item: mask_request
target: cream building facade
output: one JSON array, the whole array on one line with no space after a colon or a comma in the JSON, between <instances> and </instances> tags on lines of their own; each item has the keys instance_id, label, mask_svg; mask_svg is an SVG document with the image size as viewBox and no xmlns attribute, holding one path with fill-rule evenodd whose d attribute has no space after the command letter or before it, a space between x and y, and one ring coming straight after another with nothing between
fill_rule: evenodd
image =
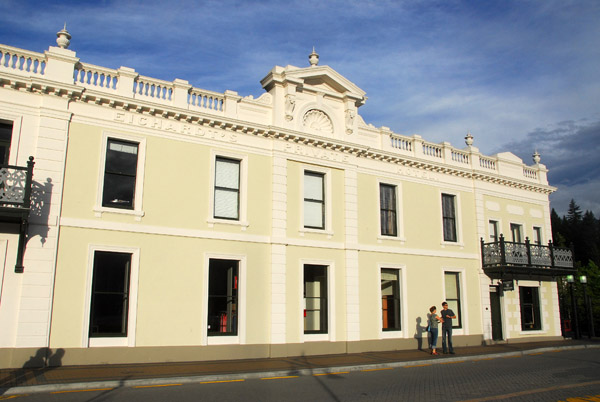
<instances>
[{"instance_id":1,"label":"cream building facade","mask_svg":"<svg viewBox=\"0 0 600 402\"><path fill-rule=\"evenodd\" d=\"M60 353L60 365L201 360L338 353L427 347L427 315L430 307L447 299L455 314L454 346L475 345L483 342L558 339L561 335L555 277L572 269L569 251L544 246L551 238L548 173L536 154L531 167L510 152L484 157L467 134L465 148L428 142L419 136L404 136L364 122L357 109L366 102L365 92L332 68L320 65L314 49L305 68L276 66L260 81L265 91L259 98L197 89L184 80L163 81L143 76L127 66L115 70L83 63L68 47L70 36L65 29L58 33L57 45L42 54L0 45L0 121L10 134L10 165L24 166L30 155L34 157L32 200L22 273L14 270L19 234L7 223L0 240L4 258L0 307L1 345L0 367L19 367L41 350L48 357Z\"/></svg>"}]
</instances>

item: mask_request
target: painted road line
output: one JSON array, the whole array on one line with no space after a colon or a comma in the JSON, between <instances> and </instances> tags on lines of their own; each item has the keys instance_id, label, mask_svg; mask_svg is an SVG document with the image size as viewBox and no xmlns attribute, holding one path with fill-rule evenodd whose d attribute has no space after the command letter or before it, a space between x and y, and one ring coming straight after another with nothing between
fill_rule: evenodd
<instances>
[{"instance_id":1,"label":"painted road line","mask_svg":"<svg viewBox=\"0 0 600 402\"><path fill-rule=\"evenodd\" d=\"M388 370L392 370L393 368L394 367L390 367L386 368L382 368L370 369L366 369L360 371L366 372L377 371Z\"/></svg>"},{"instance_id":2,"label":"painted road line","mask_svg":"<svg viewBox=\"0 0 600 402\"><path fill-rule=\"evenodd\" d=\"M200 382L200 384L206 384L223 383L239 382L243 382L246 380L242 379L236 379L234 380L226 380L214 381Z\"/></svg>"},{"instance_id":3,"label":"painted road line","mask_svg":"<svg viewBox=\"0 0 600 402\"><path fill-rule=\"evenodd\" d=\"M488 361L496 359L494 358L480 358L482 359L478 359L472 360L476 362L481 361Z\"/></svg>"},{"instance_id":4,"label":"painted road line","mask_svg":"<svg viewBox=\"0 0 600 402\"><path fill-rule=\"evenodd\" d=\"M51 394L71 393L84 392L107 391L115 389L113 388L98 388L96 389L87 389L75 390L55 391L51 392Z\"/></svg>"},{"instance_id":5,"label":"painted road line","mask_svg":"<svg viewBox=\"0 0 600 402\"><path fill-rule=\"evenodd\" d=\"M543 353L544 352L541 352L537 353L533 353L527 355L529 356L533 356L542 355Z\"/></svg>"},{"instance_id":6,"label":"painted road line","mask_svg":"<svg viewBox=\"0 0 600 402\"><path fill-rule=\"evenodd\" d=\"M261 378L261 380L268 380L285 379L297 378L300 376L282 376L278 377L273 377Z\"/></svg>"},{"instance_id":7,"label":"painted road line","mask_svg":"<svg viewBox=\"0 0 600 402\"><path fill-rule=\"evenodd\" d=\"M319 376L334 375L345 374L349 374L349 372L335 372L333 373L322 373L312 375L314 376Z\"/></svg>"},{"instance_id":8,"label":"painted road line","mask_svg":"<svg viewBox=\"0 0 600 402\"><path fill-rule=\"evenodd\" d=\"M439 364L454 364L463 363L466 361L452 361L448 362L442 362Z\"/></svg>"},{"instance_id":9,"label":"painted road line","mask_svg":"<svg viewBox=\"0 0 600 402\"><path fill-rule=\"evenodd\" d=\"M15 395L5 396L0 396L0 401L4 400L8 400L17 398L22 397L26 397L30 395L28 394L23 394L19 395Z\"/></svg>"},{"instance_id":10,"label":"painted road line","mask_svg":"<svg viewBox=\"0 0 600 402\"><path fill-rule=\"evenodd\" d=\"M420 365L411 365L403 366L406 368L423 367L429 366L432 364L422 364Z\"/></svg>"},{"instance_id":11,"label":"painted road line","mask_svg":"<svg viewBox=\"0 0 600 402\"><path fill-rule=\"evenodd\" d=\"M134 388L145 388L162 387L180 386L183 384L160 384L158 385L151 385L137 386L132 387Z\"/></svg>"}]
</instances>

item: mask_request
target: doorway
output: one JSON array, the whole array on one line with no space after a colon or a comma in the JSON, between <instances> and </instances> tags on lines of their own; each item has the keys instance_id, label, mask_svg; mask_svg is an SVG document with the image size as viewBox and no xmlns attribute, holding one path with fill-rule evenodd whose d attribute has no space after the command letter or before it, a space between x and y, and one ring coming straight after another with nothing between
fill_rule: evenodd
<instances>
[{"instance_id":1,"label":"doorway","mask_svg":"<svg viewBox=\"0 0 600 402\"><path fill-rule=\"evenodd\" d=\"M501 290L500 286L496 285L492 285L489 287L490 291L490 298L492 329L492 340L497 341L503 340L502 320L501 305Z\"/></svg>"}]
</instances>

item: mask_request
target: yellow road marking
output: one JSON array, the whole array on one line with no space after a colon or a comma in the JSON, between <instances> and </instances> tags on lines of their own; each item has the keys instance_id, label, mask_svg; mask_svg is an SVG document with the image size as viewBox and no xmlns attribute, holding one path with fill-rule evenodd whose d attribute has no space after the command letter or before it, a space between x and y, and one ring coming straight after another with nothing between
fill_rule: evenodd
<instances>
[{"instance_id":1,"label":"yellow road marking","mask_svg":"<svg viewBox=\"0 0 600 402\"><path fill-rule=\"evenodd\" d=\"M240 382L246 381L243 379L237 379L235 380L229 380L213 381L201 382L201 384L205 384L220 383Z\"/></svg>"},{"instance_id":2,"label":"yellow road marking","mask_svg":"<svg viewBox=\"0 0 600 402\"><path fill-rule=\"evenodd\" d=\"M144 388L161 387L179 386L183 385L181 384L161 384L157 385L153 385L137 386L132 387L134 388Z\"/></svg>"},{"instance_id":3,"label":"yellow road marking","mask_svg":"<svg viewBox=\"0 0 600 402\"><path fill-rule=\"evenodd\" d=\"M283 379L298 378L298 376L281 376L279 377L275 377L261 378L261 380L268 380Z\"/></svg>"},{"instance_id":4,"label":"yellow road marking","mask_svg":"<svg viewBox=\"0 0 600 402\"><path fill-rule=\"evenodd\" d=\"M482 358L480 359L476 359L472 361L485 361L494 360L494 358Z\"/></svg>"},{"instance_id":5,"label":"yellow road marking","mask_svg":"<svg viewBox=\"0 0 600 402\"><path fill-rule=\"evenodd\" d=\"M387 370L391 370L394 368L390 367L388 368L383 368L369 369L361 370L364 372L376 371Z\"/></svg>"},{"instance_id":6,"label":"yellow road marking","mask_svg":"<svg viewBox=\"0 0 600 402\"><path fill-rule=\"evenodd\" d=\"M70 393L85 392L104 391L112 390L115 388L99 388L97 389L89 389L75 390L57 391L51 392L51 394Z\"/></svg>"},{"instance_id":7,"label":"yellow road marking","mask_svg":"<svg viewBox=\"0 0 600 402\"><path fill-rule=\"evenodd\" d=\"M488 401L508 399L513 397L517 397L532 394L548 392L556 390L574 388L600 384L600 381L591 381L583 383L575 384L568 384L559 386L555 386L544 388L540 388L536 389L517 392L506 394L473 399L461 401L462 402L483 402Z\"/></svg>"},{"instance_id":8,"label":"yellow road marking","mask_svg":"<svg viewBox=\"0 0 600 402\"><path fill-rule=\"evenodd\" d=\"M23 394L19 395L3 396L0 396L0 400L5 400L14 399L20 397L26 397L30 395L28 394Z\"/></svg>"},{"instance_id":9,"label":"yellow road marking","mask_svg":"<svg viewBox=\"0 0 600 402\"><path fill-rule=\"evenodd\" d=\"M541 352L537 353L533 353L527 355L532 356L542 355L543 353L544 352Z\"/></svg>"},{"instance_id":10,"label":"yellow road marking","mask_svg":"<svg viewBox=\"0 0 600 402\"><path fill-rule=\"evenodd\" d=\"M523 356L519 355L515 355L517 356L510 356L502 357L506 359L515 358L520 358Z\"/></svg>"},{"instance_id":11,"label":"yellow road marking","mask_svg":"<svg viewBox=\"0 0 600 402\"><path fill-rule=\"evenodd\" d=\"M466 361L452 361L448 362L443 362L440 364L454 364L463 363Z\"/></svg>"},{"instance_id":12,"label":"yellow road marking","mask_svg":"<svg viewBox=\"0 0 600 402\"><path fill-rule=\"evenodd\" d=\"M334 373L324 373L314 374L314 376L318 376L335 375L343 374L347 374L350 372L336 372Z\"/></svg>"},{"instance_id":13,"label":"yellow road marking","mask_svg":"<svg viewBox=\"0 0 600 402\"><path fill-rule=\"evenodd\" d=\"M406 368L421 367L429 366L432 364L422 364L420 365L413 365L403 366Z\"/></svg>"}]
</instances>

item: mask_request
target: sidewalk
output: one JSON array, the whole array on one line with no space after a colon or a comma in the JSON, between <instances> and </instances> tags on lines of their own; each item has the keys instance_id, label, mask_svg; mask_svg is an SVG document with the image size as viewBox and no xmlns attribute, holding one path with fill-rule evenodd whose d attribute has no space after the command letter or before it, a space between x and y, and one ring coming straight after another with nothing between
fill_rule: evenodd
<instances>
[{"instance_id":1,"label":"sidewalk","mask_svg":"<svg viewBox=\"0 0 600 402\"><path fill-rule=\"evenodd\" d=\"M5 395L66 390L151 385L258 378L280 376L294 376L343 371L351 371L404 366L418 364L433 364L455 360L471 360L484 357L519 355L554 350L581 348L600 347L600 342L598 338L590 340L572 340L491 345L456 348L456 355L431 356L426 350L406 350L334 355L306 356L218 361L167 363L106 365L82 366L68 366L33 369L0 369L0 395Z\"/></svg>"}]
</instances>

